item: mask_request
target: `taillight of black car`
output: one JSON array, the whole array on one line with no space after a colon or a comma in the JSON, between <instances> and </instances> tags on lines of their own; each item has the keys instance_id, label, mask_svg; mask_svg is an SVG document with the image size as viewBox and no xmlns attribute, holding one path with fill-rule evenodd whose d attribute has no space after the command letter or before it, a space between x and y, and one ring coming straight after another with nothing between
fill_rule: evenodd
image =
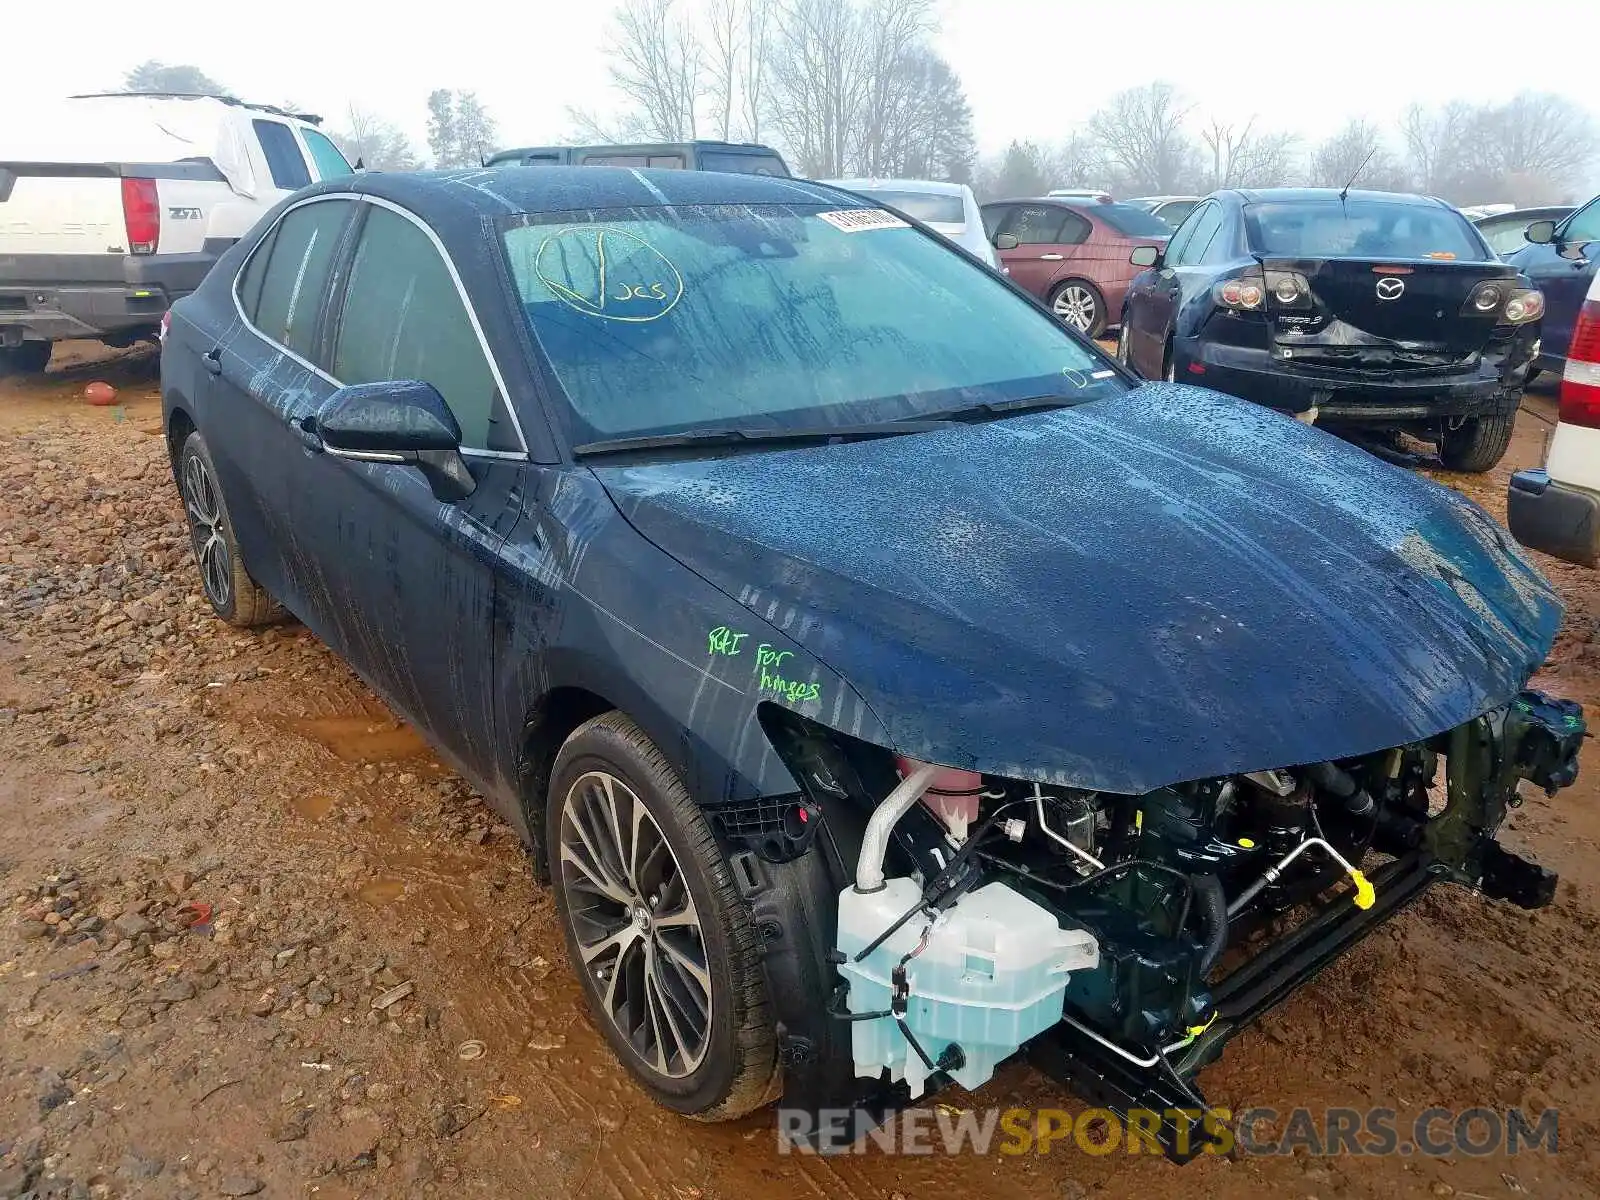
<instances>
[{"instance_id":1,"label":"taillight of black car","mask_svg":"<svg viewBox=\"0 0 1600 1200\"><path fill-rule=\"evenodd\" d=\"M1506 280L1490 279L1478 283L1469 295L1461 310L1462 316L1481 317L1495 316L1497 325L1523 325L1540 318L1544 311L1544 296L1538 289L1520 288Z\"/></svg>"}]
</instances>

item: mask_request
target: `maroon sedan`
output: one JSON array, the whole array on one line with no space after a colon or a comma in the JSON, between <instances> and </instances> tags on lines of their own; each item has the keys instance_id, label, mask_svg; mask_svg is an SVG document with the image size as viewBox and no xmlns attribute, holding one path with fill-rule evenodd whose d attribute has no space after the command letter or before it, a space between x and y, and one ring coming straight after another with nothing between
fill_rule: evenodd
<instances>
[{"instance_id":1,"label":"maroon sedan","mask_svg":"<svg viewBox=\"0 0 1600 1200\"><path fill-rule=\"evenodd\" d=\"M1118 324L1128 283L1142 270L1128 261L1133 249L1144 244L1163 248L1173 229L1147 211L1121 203L1047 198L995 202L981 206L985 228L1012 280L1047 303L1063 322L1094 338L1101 335L1110 324Z\"/></svg>"}]
</instances>

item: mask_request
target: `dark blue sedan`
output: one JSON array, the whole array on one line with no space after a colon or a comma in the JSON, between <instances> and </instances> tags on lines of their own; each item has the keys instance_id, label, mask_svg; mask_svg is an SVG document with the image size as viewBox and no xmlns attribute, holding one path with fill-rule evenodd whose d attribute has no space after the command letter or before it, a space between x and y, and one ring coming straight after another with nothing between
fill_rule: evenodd
<instances>
[{"instance_id":1,"label":"dark blue sedan","mask_svg":"<svg viewBox=\"0 0 1600 1200\"><path fill-rule=\"evenodd\" d=\"M1545 294L1546 304L1538 368L1559 375L1563 372L1578 315L1595 274L1600 268L1600 195L1579 209L1559 219L1534 221L1524 232L1525 244L1505 257Z\"/></svg>"},{"instance_id":2,"label":"dark blue sedan","mask_svg":"<svg viewBox=\"0 0 1600 1200\"><path fill-rule=\"evenodd\" d=\"M1543 296L1525 276L1499 259L1464 215L1437 199L1401 194L1323 189L1218 191L1191 212L1162 252L1135 251L1135 260L1152 268L1129 285L1118 355L1147 376L1202 384L1333 427L1409 433L1436 443L1446 467L1485 472L1504 456L1538 341Z\"/></svg>"},{"instance_id":3,"label":"dark blue sedan","mask_svg":"<svg viewBox=\"0 0 1600 1200\"><path fill-rule=\"evenodd\" d=\"M1268 411L1200 388L1140 383L1022 292L921 225L848 194L798 181L693 172L519 168L369 176L305 190L279 205L172 313L161 360L166 432L205 593L220 619L248 627L291 613L337 650L526 836L535 872L552 881L570 957L597 1025L638 1082L663 1105L705 1119L737 1116L782 1093L790 1115L852 1105L877 1116L950 1081L974 1088L1019 1049L1100 1103L1171 1113L1160 1140L1179 1157L1205 1140L1183 1125L1200 1071L1233 1035L1440 878L1530 907L1549 902L1555 878L1494 840L1520 777L1552 789L1570 782L1584 722L1576 706L1521 690L1554 638L1560 605L1500 528L1468 500ZM1311 915L1315 937L1250 938L1291 907ZM1430 786L1451 802L1430 818Z\"/></svg>"}]
</instances>

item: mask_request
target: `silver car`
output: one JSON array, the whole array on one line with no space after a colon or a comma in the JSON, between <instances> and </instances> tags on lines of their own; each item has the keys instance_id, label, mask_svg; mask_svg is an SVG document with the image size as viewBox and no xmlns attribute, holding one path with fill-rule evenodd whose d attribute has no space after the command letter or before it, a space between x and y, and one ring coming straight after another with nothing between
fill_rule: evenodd
<instances>
[{"instance_id":1,"label":"silver car","mask_svg":"<svg viewBox=\"0 0 1600 1200\"><path fill-rule=\"evenodd\" d=\"M981 215L973 191L964 184L936 181L892 179L844 179L820 181L867 197L921 221L993 269L1000 270L1000 263L986 236Z\"/></svg>"}]
</instances>

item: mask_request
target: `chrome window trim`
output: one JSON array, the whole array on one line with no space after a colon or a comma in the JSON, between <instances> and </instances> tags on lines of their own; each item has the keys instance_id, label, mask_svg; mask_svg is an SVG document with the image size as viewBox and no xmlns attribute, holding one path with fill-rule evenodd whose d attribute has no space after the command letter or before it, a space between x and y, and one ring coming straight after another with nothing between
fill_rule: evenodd
<instances>
[{"instance_id":1,"label":"chrome window trim","mask_svg":"<svg viewBox=\"0 0 1600 1200\"><path fill-rule=\"evenodd\" d=\"M345 386L342 382L262 331L245 314L238 290L240 280L271 234L289 214L310 204L338 200L362 202L389 210L409 221L427 236L444 263L486 360L521 447L517 452L464 446L460 448L462 454L477 457L529 461L528 443L496 357L489 346L480 321L451 256L435 232L417 215L387 199L356 192L327 192L301 200L284 209L272 226L259 239L234 275L229 290L240 322L264 342L335 387Z\"/></svg>"}]
</instances>

